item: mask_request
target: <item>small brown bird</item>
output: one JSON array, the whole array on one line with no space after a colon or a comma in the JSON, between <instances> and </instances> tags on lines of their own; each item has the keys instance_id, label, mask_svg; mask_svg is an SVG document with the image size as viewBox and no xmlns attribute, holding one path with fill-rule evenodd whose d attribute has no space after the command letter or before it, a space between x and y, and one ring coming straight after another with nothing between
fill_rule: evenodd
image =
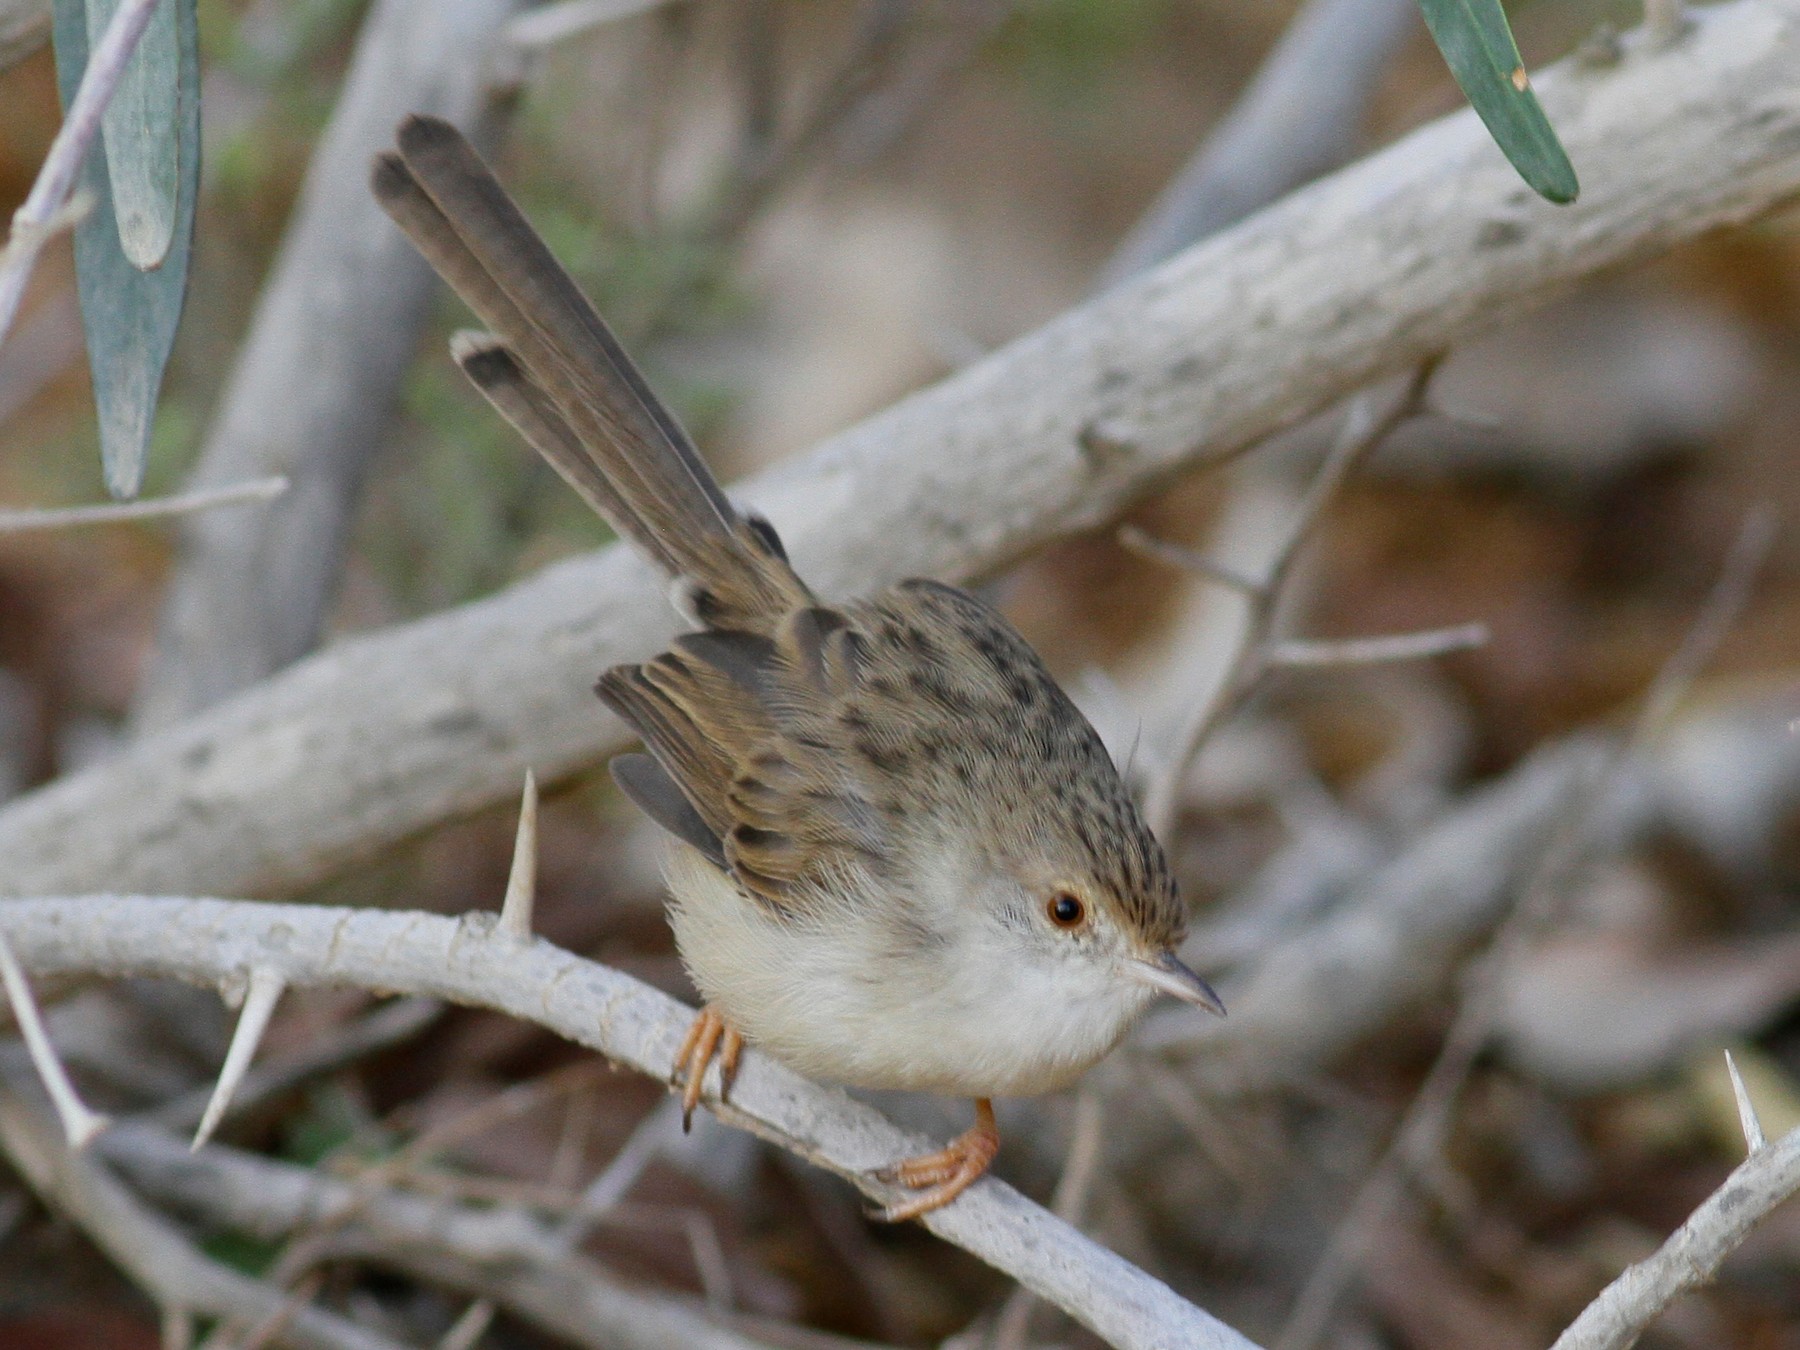
<instances>
[{"instance_id":1,"label":"small brown bird","mask_svg":"<svg viewBox=\"0 0 1800 1350\"><path fill-rule=\"evenodd\" d=\"M412 116L373 168L377 199L491 332L453 343L459 365L496 408L612 526L680 583L679 607L698 627L651 661L608 669L599 696L641 735L647 750L612 762L620 787L674 839L666 868L677 947L705 1003L675 1064L689 1114L714 1057L726 1093L745 1039L802 1073L862 1088L921 1090L975 1098L977 1125L940 1152L899 1162L878 1175L919 1193L884 1212L895 1221L947 1204L984 1173L999 1144L990 1098L1059 1089L1107 1053L1160 991L1222 1013L1216 994L1174 955L1187 923L1168 866L1098 737L1008 621L969 594L929 580L908 580L863 601L823 604L795 573L772 526L733 507L676 421L467 141L443 120Z\"/></svg>"}]
</instances>

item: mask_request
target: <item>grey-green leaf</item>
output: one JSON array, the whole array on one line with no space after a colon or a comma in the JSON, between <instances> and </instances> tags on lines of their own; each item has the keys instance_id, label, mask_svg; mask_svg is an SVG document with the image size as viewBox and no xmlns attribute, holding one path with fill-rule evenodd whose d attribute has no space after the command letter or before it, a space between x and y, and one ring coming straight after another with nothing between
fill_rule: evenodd
<instances>
[{"instance_id":1,"label":"grey-green leaf","mask_svg":"<svg viewBox=\"0 0 1800 1350\"><path fill-rule=\"evenodd\" d=\"M1528 185L1551 202L1571 203L1580 191L1575 171L1528 82L1525 69L1499 0L1419 0L1426 24L1463 92L1502 151Z\"/></svg>"},{"instance_id":2,"label":"grey-green leaf","mask_svg":"<svg viewBox=\"0 0 1800 1350\"><path fill-rule=\"evenodd\" d=\"M160 265L141 271L124 251L108 154L114 139L106 136L86 157L79 186L93 200L93 208L76 228L74 242L78 290L97 406L102 459L107 487L116 498L134 497L140 488L160 384L178 324L184 298L200 170L198 41L194 0L164 0L172 12L176 50L174 64L174 208L170 238ZM73 98L88 60L88 18L84 0L54 0L54 37L60 89L65 108Z\"/></svg>"},{"instance_id":3,"label":"grey-green leaf","mask_svg":"<svg viewBox=\"0 0 1800 1350\"><path fill-rule=\"evenodd\" d=\"M177 0L159 0L104 115L102 137L117 226L124 255L142 272L162 265L172 244L177 214L179 154ZM98 43L121 0L86 0L87 34L90 51Z\"/></svg>"}]
</instances>

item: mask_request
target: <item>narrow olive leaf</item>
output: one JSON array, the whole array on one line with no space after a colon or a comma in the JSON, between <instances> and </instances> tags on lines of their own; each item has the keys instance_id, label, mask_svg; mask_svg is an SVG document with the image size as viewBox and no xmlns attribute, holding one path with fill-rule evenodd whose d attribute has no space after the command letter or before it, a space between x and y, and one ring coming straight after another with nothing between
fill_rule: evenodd
<instances>
[{"instance_id":1,"label":"narrow olive leaf","mask_svg":"<svg viewBox=\"0 0 1800 1350\"><path fill-rule=\"evenodd\" d=\"M179 129L177 0L160 0L103 116L102 139L118 232L124 254L141 272L160 266L169 252L175 232L179 183ZM86 0L88 49L97 45L121 0Z\"/></svg>"},{"instance_id":2,"label":"narrow olive leaf","mask_svg":"<svg viewBox=\"0 0 1800 1350\"><path fill-rule=\"evenodd\" d=\"M134 497L140 487L157 397L183 304L199 177L199 65L195 0L164 0L173 13L177 57L173 67L175 99L175 204L172 233L160 266L142 272L124 252L107 153L88 153L79 186L95 204L75 230L74 245L78 290L98 413L101 453L107 487L116 498ZM73 98L88 60L88 17L84 0L54 0L54 39L60 89L65 108ZM118 142L107 133L103 141L109 153Z\"/></svg>"},{"instance_id":3,"label":"narrow olive leaf","mask_svg":"<svg viewBox=\"0 0 1800 1350\"><path fill-rule=\"evenodd\" d=\"M1463 92L1509 161L1531 188L1553 203L1573 202L1580 191L1575 171L1532 89L1499 0L1419 0L1427 27Z\"/></svg>"}]
</instances>

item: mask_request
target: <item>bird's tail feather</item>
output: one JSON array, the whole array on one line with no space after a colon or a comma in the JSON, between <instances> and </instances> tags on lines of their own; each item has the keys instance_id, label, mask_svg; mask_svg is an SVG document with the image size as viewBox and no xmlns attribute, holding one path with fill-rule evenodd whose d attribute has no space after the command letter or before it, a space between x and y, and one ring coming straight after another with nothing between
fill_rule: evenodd
<instances>
[{"instance_id":1,"label":"bird's tail feather","mask_svg":"<svg viewBox=\"0 0 1800 1350\"><path fill-rule=\"evenodd\" d=\"M690 585L693 608L708 625L767 632L781 615L812 601L766 522L744 517L731 505L676 419L660 401L603 321L463 135L440 119L414 115L398 129L398 150L377 156L372 174L375 197L438 272L491 330L491 335L459 335L453 346L459 364L484 395L595 509L666 571Z\"/></svg>"}]
</instances>

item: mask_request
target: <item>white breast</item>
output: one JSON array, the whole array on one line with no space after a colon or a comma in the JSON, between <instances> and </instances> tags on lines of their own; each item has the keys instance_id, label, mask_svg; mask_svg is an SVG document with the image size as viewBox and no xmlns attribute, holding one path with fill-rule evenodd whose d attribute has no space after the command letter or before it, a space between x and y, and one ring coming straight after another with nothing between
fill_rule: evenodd
<instances>
[{"instance_id":1,"label":"white breast","mask_svg":"<svg viewBox=\"0 0 1800 1350\"><path fill-rule=\"evenodd\" d=\"M676 843L665 868L671 895L671 921L683 961L703 995L754 1044L805 1075L861 1088L922 1090L969 1097L1029 1095L1061 1088L1109 1051L1152 997L1152 991L1095 966L1025 960L1003 931L984 923L965 897L944 897L952 920L911 935L882 920L882 898L845 893L797 918L776 917L693 850Z\"/></svg>"}]
</instances>

